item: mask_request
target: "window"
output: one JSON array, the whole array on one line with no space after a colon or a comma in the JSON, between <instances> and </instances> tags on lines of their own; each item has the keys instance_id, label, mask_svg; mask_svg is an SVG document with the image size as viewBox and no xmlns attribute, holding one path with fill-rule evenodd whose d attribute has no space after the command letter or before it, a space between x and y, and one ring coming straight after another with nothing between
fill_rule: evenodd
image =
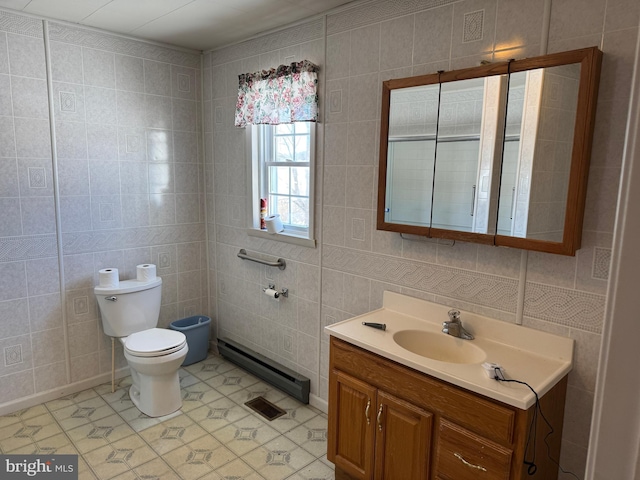
<instances>
[{"instance_id":1,"label":"window","mask_svg":"<svg viewBox=\"0 0 640 480\"><path fill-rule=\"evenodd\" d=\"M267 207L266 216L279 214L285 230L276 237L281 240L307 245L315 245L313 238L313 165L315 146L315 122L296 122L295 123L274 125L255 125L249 128L252 146L251 173L252 171L251 194L252 227L250 233L259 235L263 233L274 237L260 228L260 211L261 199L266 199Z\"/></svg>"}]
</instances>

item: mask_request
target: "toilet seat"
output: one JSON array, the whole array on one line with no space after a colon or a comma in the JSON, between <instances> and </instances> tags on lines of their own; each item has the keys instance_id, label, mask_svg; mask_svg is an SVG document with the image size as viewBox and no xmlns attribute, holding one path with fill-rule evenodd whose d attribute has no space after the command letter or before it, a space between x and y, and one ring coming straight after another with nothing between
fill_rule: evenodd
<instances>
[{"instance_id":1,"label":"toilet seat","mask_svg":"<svg viewBox=\"0 0 640 480\"><path fill-rule=\"evenodd\" d=\"M158 357L168 355L180 350L186 346L186 337L183 333L173 330L157 328L153 328L143 331L134 333L124 339L124 348L127 353L133 356L140 357Z\"/></svg>"}]
</instances>

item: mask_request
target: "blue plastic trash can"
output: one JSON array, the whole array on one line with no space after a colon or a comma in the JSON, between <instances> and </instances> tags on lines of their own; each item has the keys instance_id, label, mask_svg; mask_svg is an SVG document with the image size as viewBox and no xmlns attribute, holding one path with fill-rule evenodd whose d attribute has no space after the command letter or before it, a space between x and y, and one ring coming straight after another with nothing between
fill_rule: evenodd
<instances>
[{"instance_id":1,"label":"blue plastic trash can","mask_svg":"<svg viewBox=\"0 0 640 480\"><path fill-rule=\"evenodd\" d=\"M182 365L185 366L204 360L207 356L209 341L211 318L201 315L196 315L171 322L170 327L171 329L182 332L186 337L187 344L189 350Z\"/></svg>"}]
</instances>

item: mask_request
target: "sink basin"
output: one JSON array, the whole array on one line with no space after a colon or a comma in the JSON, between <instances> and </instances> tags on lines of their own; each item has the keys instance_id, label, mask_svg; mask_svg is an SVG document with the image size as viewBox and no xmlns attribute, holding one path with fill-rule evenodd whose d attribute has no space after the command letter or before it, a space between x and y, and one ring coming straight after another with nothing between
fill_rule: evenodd
<instances>
[{"instance_id":1,"label":"sink basin","mask_svg":"<svg viewBox=\"0 0 640 480\"><path fill-rule=\"evenodd\" d=\"M443 333L437 333L420 330L402 330L397 332L393 336L393 340L401 347L411 352L421 356L442 362L464 364L470 364L483 362L486 356L485 351L474 345L472 340L465 340L453 337Z\"/></svg>"}]
</instances>

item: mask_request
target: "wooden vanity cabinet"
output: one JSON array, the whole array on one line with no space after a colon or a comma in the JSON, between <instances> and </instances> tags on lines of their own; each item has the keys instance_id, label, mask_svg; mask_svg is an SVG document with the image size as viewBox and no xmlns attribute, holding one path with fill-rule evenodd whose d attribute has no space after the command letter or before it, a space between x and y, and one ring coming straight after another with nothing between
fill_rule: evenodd
<instances>
[{"instance_id":1,"label":"wooden vanity cabinet","mask_svg":"<svg viewBox=\"0 0 640 480\"><path fill-rule=\"evenodd\" d=\"M526 459L532 459L534 447L537 470L536 475L528 475L524 459L529 429L535 406L522 410L457 387L362 349L331 336L330 352L328 442L327 458L336 465L336 479L417 480L518 480L531 479L548 480L557 478L557 466L549 459L544 439L549 431L538 414L536 445L530 444ZM554 432L548 439L550 456L559 459L566 386L565 377L540 399L544 415L553 424Z\"/></svg>"},{"instance_id":2,"label":"wooden vanity cabinet","mask_svg":"<svg viewBox=\"0 0 640 480\"><path fill-rule=\"evenodd\" d=\"M335 446L334 456L331 460L354 478L362 479L369 478L403 478L415 480L428 480L428 457L422 453L429 450L432 426L432 415L424 410L340 371L336 371L332 379L335 396L334 400L337 407L333 418L336 428L329 430L330 443Z\"/></svg>"},{"instance_id":3,"label":"wooden vanity cabinet","mask_svg":"<svg viewBox=\"0 0 640 480\"><path fill-rule=\"evenodd\" d=\"M331 421L333 428L329 428L328 437L333 448L331 461L338 467L342 468L352 476L359 479L373 478L374 464L374 447L375 431L371 419L375 415L376 395L376 388L340 371L336 371L331 374L330 405L334 405Z\"/></svg>"}]
</instances>

